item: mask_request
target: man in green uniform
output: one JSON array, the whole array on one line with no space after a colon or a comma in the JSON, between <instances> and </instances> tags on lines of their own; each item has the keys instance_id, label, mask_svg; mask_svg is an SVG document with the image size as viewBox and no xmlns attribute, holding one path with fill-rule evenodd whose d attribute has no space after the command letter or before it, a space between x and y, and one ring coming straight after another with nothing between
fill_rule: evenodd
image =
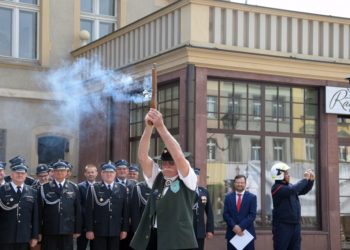
<instances>
[{"instance_id":1,"label":"man in green uniform","mask_svg":"<svg viewBox=\"0 0 350 250\"><path fill-rule=\"evenodd\" d=\"M193 217L192 208L194 201L197 182L197 177L183 153L179 144L169 132L163 122L162 114L157 109L150 109L145 118L146 127L141 138L138 153L138 158L144 174L145 180L152 190L146 207L137 230L131 242L131 247L137 250L143 250L190 249L197 248L197 244L193 228ZM160 157L162 170L159 167L148 154L153 127L157 130L166 147Z\"/></svg>"}]
</instances>

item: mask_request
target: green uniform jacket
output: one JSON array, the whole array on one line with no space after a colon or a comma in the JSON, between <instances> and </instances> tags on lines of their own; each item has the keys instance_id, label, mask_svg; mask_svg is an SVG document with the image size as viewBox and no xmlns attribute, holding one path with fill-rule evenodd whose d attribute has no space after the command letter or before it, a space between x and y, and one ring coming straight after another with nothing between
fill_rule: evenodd
<instances>
[{"instance_id":1,"label":"green uniform jacket","mask_svg":"<svg viewBox=\"0 0 350 250\"><path fill-rule=\"evenodd\" d=\"M194 202L195 192L186 187L182 180L178 179L173 182L164 196L161 195L165 184L163 173L159 173L156 178L144 212L139 225L131 243L131 247L136 250L142 250L147 248L153 223L153 218L157 216L157 240L158 250L183 249L198 248L193 227L193 214L192 207Z\"/></svg>"}]
</instances>

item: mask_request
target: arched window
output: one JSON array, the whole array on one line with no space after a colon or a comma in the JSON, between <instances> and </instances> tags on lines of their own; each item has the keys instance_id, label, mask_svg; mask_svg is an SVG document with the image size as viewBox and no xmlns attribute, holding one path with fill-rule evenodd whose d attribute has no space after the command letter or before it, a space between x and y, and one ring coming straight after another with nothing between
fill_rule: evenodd
<instances>
[{"instance_id":1,"label":"arched window","mask_svg":"<svg viewBox=\"0 0 350 250\"><path fill-rule=\"evenodd\" d=\"M59 159L64 159L64 154L69 151L69 143L67 139L63 137L57 136L43 136L38 138L38 163L51 163L56 161Z\"/></svg>"}]
</instances>

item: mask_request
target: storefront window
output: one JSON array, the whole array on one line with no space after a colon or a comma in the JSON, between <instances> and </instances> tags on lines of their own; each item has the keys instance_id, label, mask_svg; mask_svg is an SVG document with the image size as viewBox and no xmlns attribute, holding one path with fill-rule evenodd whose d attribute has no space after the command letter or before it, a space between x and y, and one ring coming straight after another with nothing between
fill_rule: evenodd
<instances>
[{"instance_id":1,"label":"storefront window","mask_svg":"<svg viewBox=\"0 0 350 250\"><path fill-rule=\"evenodd\" d=\"M168 129L172 134L176 138L178 134L179 114L179 98L178 83L172 83L158 88L158 108L163 116L164 122ZM145 124L144 123L144 119L146 115L149 110L149 101L139 103L130 103L130 116L129 120L130 136L130 162L137 162L137 150L139 143L140 138L143 132ZM154 134L154 138L152 138L151 142L150 151L149 153L151 156L159 154L163 150L164 144L163 146L162 141L157 139L158 138L156 134Z\"/></svg>"},{"instance_id":2,"label":"storefront window","mask_svg":"<svg viewBox=\"0 0 350 250\"><path fill-rule=\"evenodd\" d=\"M305 170L310 169L316 171L316 165L318 149L317 143L318 109L318 91L314 88L298 88L231 81L209 80L208 85L208 96L215 96L217 102L215 111L208 109L208 123L207 134L208 151L207 170L208 177L207 184L213 203L216 228L226 227L222 217L223 202L226 194L232 190L232 181L237 174L244 174L247 178L247 189L257 195L258 203L256 226L262 228L267 228L271 227L272 211L271 189L272 183L270 175L270 168L275 161L283 161L291 166L291 183L295 183L301 179ZM302 228L315 228L319 226L316 217L316 186L312 190L307 196L300 197L302 208ZM219 115L209 116L211 112Z\"/></svg>"}]
</instances>

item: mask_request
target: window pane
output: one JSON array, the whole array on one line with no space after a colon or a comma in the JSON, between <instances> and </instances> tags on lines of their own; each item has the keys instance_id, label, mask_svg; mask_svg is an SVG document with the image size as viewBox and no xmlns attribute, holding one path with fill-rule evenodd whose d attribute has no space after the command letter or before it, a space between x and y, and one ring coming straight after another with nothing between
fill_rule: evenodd
<instances>
[{"instance_id":1,"label":"window pane","mask_svg":"<svg viewBox=\"0 0 350 250\"><path fill-rule=\"evenodd\" d=\"M297 118L301 119L304 118L304 104L299 104L293 103L293 118Z\"/></svg>"},{"instance_id":2,"label":"window pane","mask_svg":"<svg viewBox=\"0 0 350 250\"><path fill-rule=\"evenodd\" d=\"M265 99L268 100L276 100L277 98L277 87L275 87L267 86L265 89Z\"/></svg>"},{"instance_id":3,"label":"window pane","mask_svg":"<svg viewBox=\"0 0 350 250\"><path fill-rule=\"evenodd\" d=\"M218 81L208 81L207 84L207 95L213 96L217 96L218 94Z\"/></svg>"},{"instance_id":4,"label":"window pane","mask_svg":"<svg viewBox=\"0 0 350 250\"><path fill-rule=\"evenodd\" d=\"M305 102L308 103L313 104L317 104L318 102L317 94L317 90L316 89L306 88L305 91Z\"/></svg>"},{"instance_id":5,"label":"window pane","mask_svg":"<svg viewBox=\"0 0 350 250\"><path fill-rule=\"evenodd\" d=\"M302 119L293 119L293 133L304 133L305 129L304 131L304 120Z\"/></svg>"},{"instance_id":6,"label":"window pane","mask_svg":"<svg viewBox=\"0 0 350 250\"><path fill-rule=\"evenodd\" d=\"M233 93L233 83L231 82L227 82L223 81L222 83L221 81L220 90L220 95L223 97L232 97Z\"/></svg>"},{"instance_id":7,"label":"window pane","mask_svg":"<svg viewBox=\"0 0 350 250\"><path fill-rule=\"evenodd\" d=\"M257 207L258 213L261 211L260 173L261 171L260 160L250 160L253 158L260 158L260 137L244 135L235 136L227 134L216 134L208 133L207 136L207 182L209 194L212 199L212 204L214 215L214 223L217 228L225 228L226 224L222 218L223 206L224 198L227 193L232 191L232 186L234 177L239 174L244 174L247 178L247 185L246 189L257 196ZM256 221L258 224L261 220L260 215L258 215ZM236 161L231 161L231 158Z\"/></svg>"},{"instance_id":8,"label":"window pane","mask_svg":"<svg viewBox=\"0 0 350 250\"><path fill-rule=\"evenodd\" d=\"M27 58L34 59L36 58L37 38L37 14L32 12L20 11L19 30L19 56L22 58Z\"/></svg>"},{"instance_id":9,"label":"window pane","mask_svg":"<svg viewBox=\"0 0 350 250\"><path fill-rule=\"evenodd\" d=\"M37 4L37 0L20 0L20 2L24 3L33 4Z\"/></svg>"},{"instance_id":10,"label":"window pane","mask_svg":"<svg viewBox=\"0 0 350 250\"><path fill-rule=\"evenodd\" d=\"M278 132L284 132L289 133L291 129L290 128L290 119L288 118L287 118L283 119L284 120L278 122Z\"/></svg>"},{"instance_id":11,"label":"window pane","mask_svg":"<svg viewBox=\"0 0 350 250\"><path fill-rule=\"evenodd\" d=\"M100 12L99 14L103 15L114 16L115 10L114 4L115 0L100 0L99 3L100 3L99 8L100 8Z\"/></svg>"},{"instance_id":12,"label":"window pane","mask_svg":"<svg viewBox=\"0 0 350 250\"><path fill-rule=\"evenodd\" d=\"M93 0L80 0L80 7L81 11L85 12L89 12L91 13L93 12L92 3Z\"/></svg>"},{"instance_id":13,"label":"window pane","mask_svg":"<svg viewBox=\"0 0 350 250\"><path fill-rule=\"evenodd\" d=\"M283 87L279 87L278 92L279 99L283 99L283 101L288 102L290 102L290 88Z\"/></svg>"},{"instance_id":14,"label":"window pane","mask_svg":"<svg viewBox=\"0 0 350 250\"><path fill-rule=\"evenodd\" d=\"M12 28L11 30L12 24L12 10L3 8L0 8L0 55L9 56L13 55L12 54Z\"/></svg>"},{"instance_id":15,"label":"window pane","mask_svg":"<svg viewBox=\"0 0 350 250\"><path fill-rule=\"evenodd\" d=\"M304 89L300 88L293 88L292 91L293 98L293 102L304 103Z\"/></svg>"},{"instance_id":16,"label":"window pane","mask_svg":"<svg viewBox=\"0 0 350 250\"><path fill-rule=\"evenodd\" d=\"M114 28L114 24L112 23L106 23L100 22L100 28L99 33L100 31L99 37L102 37L108 34L113 32Z\"/></svg>"},{"instance_id":17,"label":"window pane","mask_svg":"<svg viewBox=\"0 0 350 250\"><path fill-rule=\"evenodd\" d=\"M93 32L93 21L89 20L87 20L81 19L80 24L80 30L85 30L89 32L90 33L90 37L89 42L92 40Z\"/></svg>"}]
</instances>

